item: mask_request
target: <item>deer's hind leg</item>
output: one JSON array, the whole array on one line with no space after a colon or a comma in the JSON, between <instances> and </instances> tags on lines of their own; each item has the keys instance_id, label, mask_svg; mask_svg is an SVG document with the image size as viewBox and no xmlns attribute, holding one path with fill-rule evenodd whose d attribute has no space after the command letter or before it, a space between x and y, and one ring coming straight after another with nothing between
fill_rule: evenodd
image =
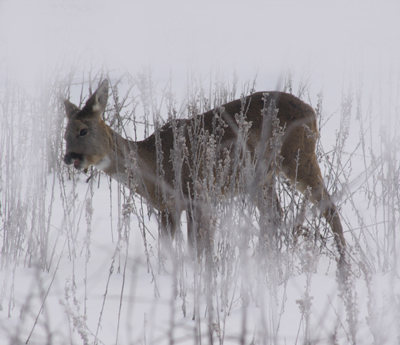
<instances>
[{"instance_id":1,"label":"deer's hind leg","mask_svg":"<svg viewBox=\"0 0 400 345\"><path fill-rule=\"evenodd\" d=\"M312 190L309 196L310 201L317 205L326 219L332 230L335 237L335 241L341 254L346 246L346 242L343 234L343 230L337 209L324 185L321 173L315 154L310 155L302 154L300 150L298 158L298 165L294 155L285 157L282 166L282 170L296 188L304 194L308 187Z\"/></svg>"}]
</instances>

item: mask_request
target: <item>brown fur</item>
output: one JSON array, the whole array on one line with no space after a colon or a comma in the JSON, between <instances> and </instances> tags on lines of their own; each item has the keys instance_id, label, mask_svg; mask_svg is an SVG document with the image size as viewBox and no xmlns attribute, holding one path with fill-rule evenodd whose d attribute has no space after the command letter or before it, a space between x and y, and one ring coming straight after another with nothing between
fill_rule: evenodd
<instances>
[{"instance_id":1,"label":"brown fur","mask_svg":"<svg viewBox=\"0 0 400 345\"><path fill-rule=\"evenodd\" d=\"M277 200L270 183L272 167L279 167L299 191L304 192L309 187L310 191L309 200L318 205L333 230L339 249L344 249L345 243L341 223L335 207L325 187L315 153L315 139L318 134L315 112L311 107L292 95L280 92L255 93L242 100L236 100L226 104L222 107L190 119L178 120L174 123L167 123L158 131L142 141L135 142L124 139L104 123L101 116L105 109L108 96L108 83L105 79L81 111L69 101L65 101L67 115L69 119L65 135L67 146L64 160L66 164L73 164L78 169L86 168L91 165L96 165L109 175L131 188L134 181L136 192L146 198L150 204L161 212L163 231L173 236L179 224L182 211L187 210L188 232L191 241L200 241L202 222L206 208L201 202L197 182L206 179L206 141L200 141L197 162L200 166L197 181L193 181L193 176L195 157L191 138L199 139L203 134L207 137L212 134L217 143L216 156L221 160L228 151L230 160L229 175L221 187L221 191L226 190L239 173L234 164L235 157L240 157L240 164L245 164L243 159L248 152L256 169L253 181L248 181L247 192L255 195L264 188L273 199ZM182 163L179 177L174 169L172 154L178 152L173 131L181 131L189 158ZM242 127L238 124L239 118L234 118L237 113L250 125L244 152L237 143L237 137ZM280 147L272 148L271 141L277 129L270 117L276 107L280 127L284 129ZM161 141L161 147L163 156L162 165L157 167L157 135ZM165 177L159 178L156 171L162 167ZM283 157L281 163L275 163L274 157ZM263 208L258 197L258 206L261 213ZM181 181L178 189L173 182L177 180Z\"/></svg>"}]
</instances>

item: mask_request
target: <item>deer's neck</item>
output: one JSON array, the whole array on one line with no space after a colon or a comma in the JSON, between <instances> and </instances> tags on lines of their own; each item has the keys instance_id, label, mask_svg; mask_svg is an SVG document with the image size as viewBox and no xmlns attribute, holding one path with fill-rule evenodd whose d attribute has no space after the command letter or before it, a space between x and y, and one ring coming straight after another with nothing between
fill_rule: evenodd
<instances>
[{"instance_id":1,"label":"deer's neck","mask_svg":"<svg viewBox=\"0 0 400 345\"><path fill-rule=\"evenodd\" d=\"M106 156L96 165L97 168L103 171L114 179L130 188L134 187L139 194L147 194L146 190L149 183L149 177L154 174L155 169L152 165L155 160L153 156L154 154L146 143L146 140L142 141L132 141L124 138L109 127L108 126L110 149Z\"/></svg>"}]
</instances>

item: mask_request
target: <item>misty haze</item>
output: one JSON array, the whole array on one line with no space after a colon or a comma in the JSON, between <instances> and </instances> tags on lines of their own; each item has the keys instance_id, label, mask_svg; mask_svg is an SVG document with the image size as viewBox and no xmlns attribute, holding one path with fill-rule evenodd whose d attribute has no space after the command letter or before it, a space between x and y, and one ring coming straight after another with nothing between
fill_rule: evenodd
<instances>
[{"instance_id":1,"label":"misty haze","mask_svg":"<svg viewBox=\"0 0 400 345\"><path fill-rule=\"evenodd\" d=\"M400 129L400 6L399 2L349 1L168 1L17 1L0 1L0 344L396 344L400 336L399 222L400 218L400 142L397 136Z\"/></svg>"}]
</instances>

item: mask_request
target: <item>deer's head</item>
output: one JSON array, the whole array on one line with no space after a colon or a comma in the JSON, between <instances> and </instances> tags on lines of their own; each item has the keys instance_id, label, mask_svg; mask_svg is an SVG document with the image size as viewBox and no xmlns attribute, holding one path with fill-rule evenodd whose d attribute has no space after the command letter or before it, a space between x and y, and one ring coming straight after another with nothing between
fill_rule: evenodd
<instances>
[{"instance_id":1,"label":"deer's head","mask_svg":"<svg viewBox=\"0 0 400 345\"><path fill-rule=\"evenodd\" d=\"M64 138L66 141L66 153L64 157L64 162L68 165L73 164L76 169L85 169L92 165L101 165L111 149L111 138L107 126L102 119L106 106L108 97L108 81L104 80L92 96L87 101L84 107L80 109L75 105L67 100L64 101L68 123Z\"/></svg>"}]
</instances>

